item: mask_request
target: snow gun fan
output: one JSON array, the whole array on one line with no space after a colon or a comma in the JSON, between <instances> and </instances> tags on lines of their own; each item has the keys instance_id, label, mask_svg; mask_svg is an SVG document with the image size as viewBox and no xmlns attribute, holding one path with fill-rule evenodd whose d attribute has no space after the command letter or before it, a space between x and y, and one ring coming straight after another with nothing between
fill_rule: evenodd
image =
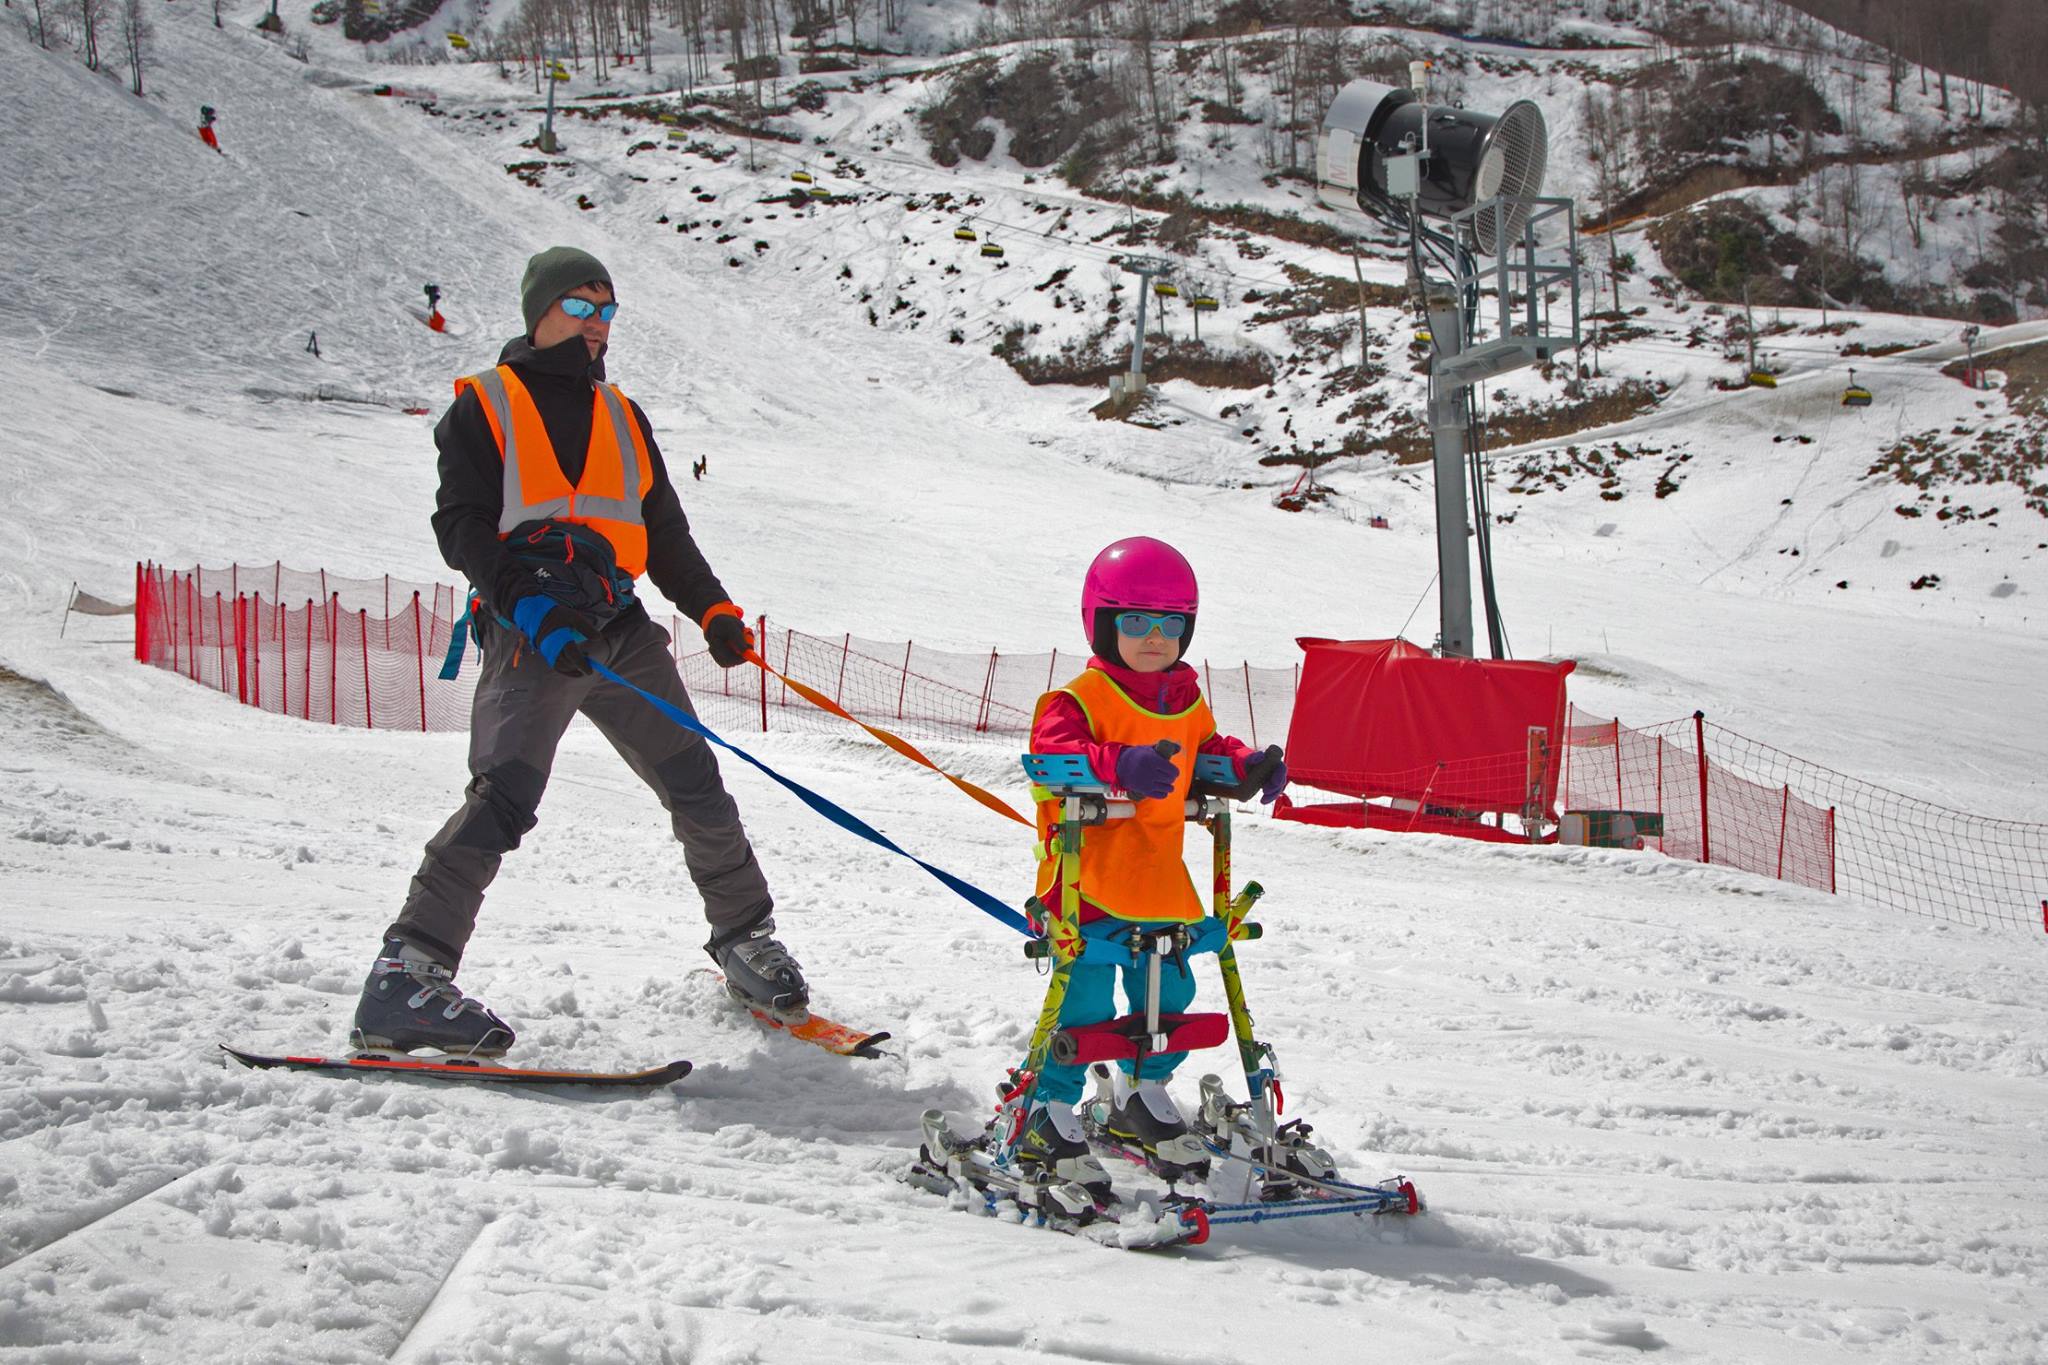
<instances>
[{"instance_id":1,"label":"snow gun fan","mask_svg":"<svg viewBox=\"0 0 2048 1365\"><path fill-rule=\"evenodd\" d=\"M1471 221L1478 251L1491 257L1520 236L1531 210L1525 201L1541 193L1547 162L1547 127L1540 109L1530 100L1516 101L1498 116L1425 102L1418 90L1361 79L1346 86L1329 108L1318 143L1318 193L1323 203L1342 212L1405 227L1413 214L1447 220L1491 199L1503 199L1503 213L1476 215Z\"/></svg>"}]
</instances>

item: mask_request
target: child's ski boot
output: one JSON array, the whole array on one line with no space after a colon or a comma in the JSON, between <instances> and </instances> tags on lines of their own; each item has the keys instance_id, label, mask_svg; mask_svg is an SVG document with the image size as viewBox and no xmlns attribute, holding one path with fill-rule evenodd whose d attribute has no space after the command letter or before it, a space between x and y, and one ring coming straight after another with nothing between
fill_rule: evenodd
<instances>
[{"instance_id":1,"label":"child's ski boot","mask_svg":"<svg viewBox=\"0 0 2048 1365\"><path fill-rule=\"evenodd\" d=\"M1263 1131L1253 1105L1233 1100L1223 1089L1220 1076L1212 1074L1202 1077L1200 1108L1193 1127L1209 1150L1226 1152L1254 1164L1259 1198L1268 1201L1290 1199L1302 1195L1304 1187L1339 1179L1333 1159L1325 1150L1309 1141L1313 1130L1303 1119L1280 1124L1269 1136Z\"/></svg>"},{"instance_id":2,"label":"child's ski boot","mask_svg":"<svg viewBox=\"0 0 2048 1365\"><path fill-rule=\"evenodd\" d=\"M1096 1131L1103 1139L1139 1159L1159 1178L1171 1184L1183 1180L1206 1181L1210 1172L1210 1158L1206 1147L1180 1114L1162 1082L1146 1080L1133 1084L1121 1068L1097 1062L1090 1068L1097 1084L1097 1096L1089 1111Z\"/></svg>"},{"instance_id":3,"label":"child's ski boot","mask_svg":"<svg viewBox=\"0 0 2048 1365\"><path fill-rule=\"evenodd\" d=\"M1080 1117L1066 1104L1034 1104L1012 1149L1012 1160L1020 1176L1030 1182L1078 1185L1087 1190L1098 1207L1107 1207L1117 1202L1108 1173L1090 1150Z\"/></svg>"}]
</instances>

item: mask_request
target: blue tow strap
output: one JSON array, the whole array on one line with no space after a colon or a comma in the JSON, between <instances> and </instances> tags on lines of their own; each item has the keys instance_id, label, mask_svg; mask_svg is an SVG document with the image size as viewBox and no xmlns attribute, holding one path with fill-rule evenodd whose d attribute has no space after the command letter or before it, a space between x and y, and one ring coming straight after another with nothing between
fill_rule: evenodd
<instances>
[{"instance_id":1,"label":"blue tow strap","mask_svg":"<svg viewBox=\"0 0 2048 1365\"><path fill-rule=\"evenodd\" d=\"M601 676L640 695L676 724L731 752L775 781L820 815L849 832L913 862L946 887L988 915L1028 937L1036 936L1023 916L992 895L957 876L910 853L863 820L827 798L780 773L745 750L721 737L696 717L624 679L603 663L591 658L590 665Z\"/></svg>"}]
</instances>

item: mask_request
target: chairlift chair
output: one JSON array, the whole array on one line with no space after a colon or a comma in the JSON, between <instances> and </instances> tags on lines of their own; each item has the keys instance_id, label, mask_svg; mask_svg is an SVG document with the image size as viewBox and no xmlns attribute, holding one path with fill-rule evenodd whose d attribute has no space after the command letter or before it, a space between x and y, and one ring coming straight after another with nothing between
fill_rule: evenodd
<instances>
[{"instance_id":1,"label":"chairlift chair","mask_svg":"<svg viewBox=\"0 0 2048 1365\"><path fill-rule=\"evenodd\" d=\"M674 127L668 130L667 137L669 141L677 143L685 142L689 136L685 129Z\"/></svg>"},{"instance_id":2,"label":"chairlift chair","mask_svg":"<svg viewBox=\"0 0 2048 1365\"><path fill-rule=\"evenodd\" d=\"M832 192L826 187L813 185L808 192L808 197L817 200L826 200L832 198Z\"/></svg>"},{"instance_id":3,"label":"chairlift chair","mask_svg":"<svg viewBox=\"0 0 2048 1365\"><path fill-rule=\"evenodd\" d=\"M813 183L814 178L808 171L800 169L791 173L790 179L798 184L809 185Z\"/></svg>"},{"instance_id":4,"label":"chairlift chair","mask_svg":"<svg viewBox=\"0 0 2048 1365\"><path fill-rule=\"evenodd\" d=\"M999 259L1005 255L1004 248L993 240L982 244L980 251L981 256L986 258Z\"/></svg>"},{"instance_id":5,"label":"chairlift chair","mask_svg":"<svg viewBox=\"0 0 2048 1365\"><path fill-rule=\"evenodd\" d=\"M447 35L447 40L451 48L462 50L467 50L471 48L470 39L458 32L451 31Z\"/></svg>"},{"instance_id":6,"label":"chairlift chair","mask_svg":"<svg viewBox=\"0 0 2048 1365\"><path fill-rule=\"evenodd\" d=\"M1198 295L1190 301L1190 307L1197 311L1212 312L1217 310L1219 306L1218 300L1213 297L1205 295Z\"/></svg>"},{"instance_id":7,"label":"chairlift chair","mask_svg":"<svg viewBox=\"0 0 2048 1365\"><path fill-rule=\"evenodd\" d=\"M1774 374L1760 370L1750 372L1748 379L1749 384L1753 386L1772 389L1777 388L1777 379Z\"/></svg>"},{"instance_id":8,"label":"chairlift chair","mask_svg":"<svg viewBox=\"0 0 2048 1365\"><path fill-rule=\"evenodd\" d=\"M976 232L969 226L964 224L956 228L953 235L957 240L970 242L978 240Z\"/></svg>"},{"instance_id":9,"label":"chairlift chair","mask_svg":"<svg viewBox=\"0 0 2048 1365\"><path fill-rule=\"evenodd\" d=\"M1841 402L1844 407L1869 407L1873 401L1873 394L1869 389L1856 383L1855 372L1851 367L1849 385L1844 391Z\"/></svg>"},{"instance_id":10,"label":"chairlift chair","mask_svg":"<svg viewBox=\"0 0 2048 1365\"><path fill-rule=\"evenodd\" d=\"M555 62L551 67L548 73L551 80L559 82L568 82L571 78L571 74L565 66L559 62Z\"/></svg>"},{"instance_id":11,"label":"chairlift chair","mask_svg":"<svg viewBox=\"0 0 2048 1365\"><path fill-rule=\"evenodd\" d=\"M1153 290L1155 296L1162 298L1179 298L1179 291L1177 285L1169 281L1161 280L1154 283Z\"/></svg>"}]
</instances>

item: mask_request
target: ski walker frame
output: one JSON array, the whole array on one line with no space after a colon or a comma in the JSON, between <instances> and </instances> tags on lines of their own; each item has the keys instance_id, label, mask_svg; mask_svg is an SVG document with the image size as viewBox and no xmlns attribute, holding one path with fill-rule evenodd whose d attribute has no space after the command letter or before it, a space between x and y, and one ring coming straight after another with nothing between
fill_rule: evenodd
<instances>
[{"instance_id":1,"label":"ski walker frame","mask_svg":"<svg viewBox=\"0 0 2048 1365\"><path fill-rule=\"evenodd\" d=\"M1211 914L1193 923L1138 923L1110 937L1083 937L1081 852L1087 829L1135 814L1134 801L1113 796L1080 754L1023 755L1036 798L1060 802L1060 820L1048 840L1060 863L1058 906L1033 897L1026 907L1042 933L1024 946L1027 959L1052 963L1046 994L1025 1061L1001 1090L999 1144L1005 1155L1018 1139L1046 1061L1091 1065L1099 1087L1108 1087L1110 1067L1128 1059L1138 1079L1148 1056L1216 1047L1234 1035L1249 1099L1233 1101L1214 1073L1201 1078L1201 1108L1192 1126L1219 1168L1209 1181L1211 1190L1241 1203L1189 1202L1202 1226L1339 1212L1417 1214L1424 1206L1412 1183L1400 1177L1369 1186L1338 1180L1328 1155L1309 1143L1310 1126L1300 1120L1281 1123L1285 1100L1275 1049L1257 1038L1239 970L1235 944L1262 938L1262 925L1247 918L1265 890L1254 880L1232 893L1231 803L1254 797L1281 755L1276 747L1254 761L1243 780L1223 755L1199 755L1184 818L1208 828L1212 842ZM1134 966L1143 961L1146 975L1144 1011L1095 1024L1059 1028L1070 972L1075 964ZM1215 952L1222 977L1228 1014L1162 1014L1159 1007L1162 971L1188 971L1188 957ZM1164 740L1158 748L1170 759L1178 747ZM1101 1142L1100 1124L1089 1135Z\"/></svg>"}]
</instances>

